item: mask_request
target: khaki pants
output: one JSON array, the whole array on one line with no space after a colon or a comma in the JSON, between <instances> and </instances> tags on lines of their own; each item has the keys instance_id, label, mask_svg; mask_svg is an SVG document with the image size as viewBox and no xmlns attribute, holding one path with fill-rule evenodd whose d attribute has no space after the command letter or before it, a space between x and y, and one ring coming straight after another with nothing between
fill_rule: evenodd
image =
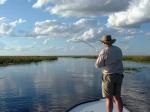
<instances>
[{"instance_id":1,"label":"khaki pants","mask_svg":"<svg viewBox=\"0 0 150 112\"><path fill-rule=\"evenodd\" d=\"M119 74L118 73L114 74L103 74L102 79L102 93L103 97L112 96L121 96L121 88L123 77L124 77L123 74Z\"/></svg>"}]
</instances>

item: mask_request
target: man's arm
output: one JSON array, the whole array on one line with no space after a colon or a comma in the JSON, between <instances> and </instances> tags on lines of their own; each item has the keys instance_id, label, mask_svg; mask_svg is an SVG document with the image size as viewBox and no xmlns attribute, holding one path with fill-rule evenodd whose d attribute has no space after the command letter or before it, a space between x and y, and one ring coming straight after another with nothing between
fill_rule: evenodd
<instances>
[{"instance_id":1,"label":"man's arm","mask_svg":"<svg viewBox=\"0 0 150 112\"><path fill-rule=\"evenodd\" d=\"M99 55L97 59L95 64L96 68L100 68L104 66L105 66L105 57L104 59L105 55L104 57L104 51L102 50Z\"/></svg>"}]
</instances>

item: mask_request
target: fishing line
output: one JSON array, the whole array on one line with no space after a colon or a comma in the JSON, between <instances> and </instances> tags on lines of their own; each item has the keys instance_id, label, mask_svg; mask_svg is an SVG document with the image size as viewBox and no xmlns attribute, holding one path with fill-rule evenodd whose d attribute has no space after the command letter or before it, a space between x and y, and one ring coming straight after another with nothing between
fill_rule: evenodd
<instances>
[{"instance_id":1,"label":"fishing line","mask_svg":"<svg viewBox=\"0 0 150 112\"><path fill-rule=\"evenodd\" d=\"M77 41L84 43L90 47L94 49L98 52L100 51L94 46L88 42L80 39L77 39Z\"/></svg>"}]
</instances>

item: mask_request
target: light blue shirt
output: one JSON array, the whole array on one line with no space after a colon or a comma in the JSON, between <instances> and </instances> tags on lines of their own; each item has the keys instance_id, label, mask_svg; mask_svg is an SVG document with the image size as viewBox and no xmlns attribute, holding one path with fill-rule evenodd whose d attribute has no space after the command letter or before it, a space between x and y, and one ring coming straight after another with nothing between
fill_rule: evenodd
<instances>
[{"instance_id":1,"label":"light blue shirt","mask_svg":"<svg viewBox=\"0 0 150 112\"><path fill-rule=\"evenodd\" d=\"M122 56L122 52L120 48L116 46L112 46L114 45L110 46L107 46L101 50L98 57L96 61L96 67L98 68L102 68L103 75L104 74L110 74L117 73L121 74L123 73L123 69Z\"/></svg>"}]
</instances>

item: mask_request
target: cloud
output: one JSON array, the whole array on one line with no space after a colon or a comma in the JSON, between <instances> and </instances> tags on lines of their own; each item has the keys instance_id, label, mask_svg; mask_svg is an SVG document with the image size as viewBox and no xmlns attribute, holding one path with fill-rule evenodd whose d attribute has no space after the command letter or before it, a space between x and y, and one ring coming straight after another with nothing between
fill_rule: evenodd
<instances>
[{"instance_id":1,"label":"cloud","mask_svg":"<svg viewBox=\"0 0 150 112\"><path fill-rule=\"evenodd\" d=\"M128 7L129 3L129 0L92 0L92 3L91 0L37 0L37 2L32 6L35 8L40 8L44 6L46 6L46 10L53 14L55 14L63 16L77 16L81 17L86 16L93 16L104 15L109 14L113 12L116 12L124 10ZM117 4L121 2L121 4Z\"/></svg>"},{"instance_id":2,"label":"cloud","mask_svg":"<svg viewBox=\"0 0 150 112\"><path fill-rule=\"evenodd\" d=\"M35 42L31 43L33 44L27 45L29 44L23 45L22 45L10 44L12 45L8 44L5 43L5 47L4 45L3 48L0 50L9 51L20 51L18 52L23 51L32 51L35 45Z\"/></svg>"},{"instance_id":3,"label":"cloud","mask_svg":"<svg viewBox=\"0 0 150 112\"><path fill-rule=\"evenodd\" d=\"M136 37L132 36L126 36L125 39L126 40L128 41Z\"/></svg>"},{"instance_id":4,"label":"cloud","mask_svg":"<svg viewBox=\"0 0 150 112\"><path fill-rule=\"evenodd\" d=\"M132 0L130 3L129 8L127 10L119 12L114 13L109 16L108 20L108 24L110 27L114 27L119 28L117 27L121 28L120 27L124 28L127 27L127 28L132 27L139 27L144 23L150 22L150 0Z\"/></svg>"},{"instance_id":5,"label":"cloud","mask_svg":"<svg viewBox=\"0 0 150 112\"><path fill-rule=\"evenodd\" d=\"M80 37L85 41L90 40L97 37L99 34L97 30L98 29L89 29L88 31L84 32L82 36Z\"/></svg>"},{"instance_id":6,"label":"cloud","mask_svg":"<svg viewBox=\"0 0 150 112\"><path fill-rule=\"evenodd\" d=\"M26 21L26 20L19 18L20 19L16 20L16 22L21 23L25 23Z\"/></svg>"},{"instance_id":7,"label":"cloud","mask_svg":"<svg viewBox=\"0 0 150 112\"><path fill-rule=\"evenodd\" d=\"M6 45L3 47L3 50L7 51L5 50L10 51L20 51L18 52L23 51L31 51L31 50L33 47L33 45L24 45L26 46L17 45L11 46L13 45L10 46Z\"/></svg>"},{"instance_id":8,"label":"cloud","mask_svg":"<svg viewBox=\"0 0 150 112\"><path fill-rule=\"evenodd\" d=\"M101 32L100 30L95 28L96 29L93 28L88 29L87 31L85 31L80 35L78 35L78 36L67 40L67 42L81 42L90 41L94 41L98 39Z\"/></svg>"},{"instance_id":9,"label":"cloud","mask_svg":"<svg viewBox=\"0 0 150 112\"><path fill-rule=\"evenodd\" d=\"M45 5L51 1L49 0L37 0L37 2L31 7L36 8L40 8L44 5Z\"/></svg>"},{"instance_id":10,"label":"cloud","mask_svg":"<svg viewBox=\"0 0 150 112\"><path fill-rule=\"evenodd\" d=\"M36 35L34 36L41 37L64 37L68 35L69 35L69 30L70 32L69 27L67 24L60 23L59 21L53 20L44 20L46 21L36 22L35 25L34 32L32 32Z\"/></svg>"},{"instance_id":11,"label":"cloud","mask_svg":"<svg viewBox=\"0 0 150 112\"><path fill-rule=\"evenodd\" d=\"M107 22L108 21L107 25L110 27L115 28L137 28L141 26L141 25L145 23L150 22L150 1L148 0L92 0L92 3L91 0L37 0L37 1L34 5L33 3L33 8L44 8L44 9L52 14L61 15L59 16L64 16L87 17L91 17L96 16L94 17L103 16L107 16L108 18Z\"/></svg>"},{"instance_id":12,"label":"cloud","mask_svg":"<svg viewBox=\"0 0 150 112\"><path fill-rule=\"evenodd\" d=\"M4 4L7 0L0 0L0 5Z\"/></svg>"},{"instance_id":13,"label":"cloud","mask_svg":"<svg viewBox=\"0 0 150 112\"><path fill-rule=\"evenodd\" d=\"M121 36L128 37L134 37L132 36L136 37L142 35L144 35L144 31L140 29L121 29L117 30L116 34Z\"/></svg>"},{"instance_id":14,"label":"cloud","mask_svg":"<svg viewBox=\"0 0 150 112\"><path fill-rule=\"evenodd\" d=\"M82 18L78 20L74 23L72 24L76 27L84 28L87 27L92 27L97 26L97 20L93 19L90 19Z\"/></svg>"},{"instance_id":15,"label":"cloud","mask_svg":"<svg viewBox=\"0 0 150 112\"><path fill-rule=\"evenodd\" d=\"M88 35L94 31L94 29L97 29L98 25L98 23L96 19L87 19L83 18L71 24L62 23L58 21L54 20L48 20L37 22L36 21L33 33L34 36L39 38L43 37L52 38L69 38L78 37L82 35L84 36L84 37ZM90 29L89 34L88 31L90 28L91 30ZM87 32L87 33L84 34L84 32ZM44 43L46 43L45 41Z\"/></svg>"},{"instance_id":16,"label":"cloud","mask_svg":"<svg viewBox=\"0 0 150 112\"><path fill-rule=\"evenodd\" d=\"M13 48L17 51L27 51L32 50L30 49L34 47L31 45L27 45L29 46L18 46L15 48Z\"/></svg>"},{"instance_id":17,"label":"cloud","mask_svg":"<svg viewBox=\"0 0 150 112\"><path fill-rule=\"evenodd\" d=\"M5 17L1 17L0 20L0 36L2 37L3 36L7 36L11 35L11 34L14 30L16 28L17 24L20 24L26 22L26 21L22 19L14 20L16 21L11 21L11 22L6 19Z\"/></svg>"},{"instance_id":18,"label":"cloud","mask_svg":"<svg viewBox=\"0 0 150 112\"><path fill-rule=\"evenodd\" d=\"M10 45L12 46L5 44L7 43L0 42L0 50L3 51L28 51L32 49L33 47L33 45L19 46L21 45Z\"/></svg>"},{"instance_id":19,"label":"cloud","mask_svg":"<svg viewBox=\"0 0 150 112\"><path fill-rule=\"evenodd\" d=\"M94 42L98 41L103 35L107 34L111 34L113 37L118 39L119 38L123 41L127 41L131 38L129 37L136 37L144 35L144 33L142 30L138 29L118 29L108 28L105 24L99 23L101 22L96 19L92 18L82 18L72 23L66 24L68 23L61 23L60 21L54 20L48 20L36 22L35 25L32 35L33 37L40 38L45 38L43 42L44 45L48 44L49 38L66 38L67 40L67 42L82 42L80 41Z\"/></svg>"},{"instance_id":20,"label":"cloud","mask_svg":"<svg viewBox=\"0 0 150 112\"><path fill-rule=\"evenodd\" d=\"M43 42L44 45L46 45L50 39L49 37L47 40L46 38Z\"/></svg>"}]
</instances>

